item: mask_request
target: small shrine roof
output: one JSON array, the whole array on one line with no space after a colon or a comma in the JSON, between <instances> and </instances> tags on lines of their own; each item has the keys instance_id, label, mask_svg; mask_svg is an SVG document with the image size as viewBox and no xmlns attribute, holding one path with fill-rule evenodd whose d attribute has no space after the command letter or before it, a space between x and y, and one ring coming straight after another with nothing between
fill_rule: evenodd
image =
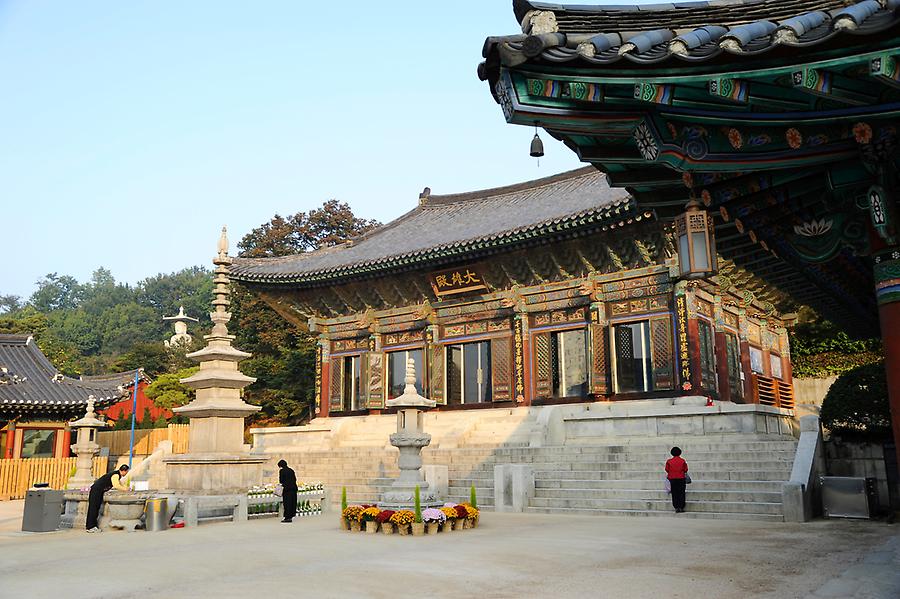
<instances>
[{"instance_id":1,"label":"small shrine roof","mask_svg":"<svg viewBox=\"0 0 900 599\"><path fill-rule=\"evenodd\" d=\"M134 381L134 372L75 379L61 374L43 354L31 336L0 334L0 418L10 418L20 416L49 416L65 418L83 415L90 395L94 395L96 408L103 408L123 398L127 393L124 389L126 374Z\"/></svg>"},{"instance_id":2,"label":"small shrine roof","mask_svg":"<svg viewBox=\"0 0 900 599\"><path fill-rule=\"evenodd\" d=\"M240 281L262 283L328 283L339 279L429 264L442 264L496 252L500 249L565 232L635 217L635 206L626 190L610 187L605 175L589 165L583 168L524 183L472 192L447 195L431 195L427 187L419 199L419 206L397 219L345 244L297 255L269 258L237 258L230 270L230 278Z\"/></svg>"},{"instance_id":3,"label":"small shrine roof","mask_svg":"<svg viewBox=\"0 0 900 599\"><path fill-rule=\"evenodd\" d=\"M634 63L651 64L674 58L687 62L707 61L725 53L733 55L756 55L779 48L801 48L824 43L839 36L841 45L870 43L867 36L894 27L900 20L896 10L900 5L900 0L734 0L722 0L644 5L569 5L513 0L514 11L525 33L487 38L482 54L489 61L478 68L481 79L491 78L490 69L497 59L506 66L514 66L535 59L553 63L580 62L589 66L615 63L624 59ZM542 22L537 26L531 25L540 13Z\"/></svg>"}]
</instances>

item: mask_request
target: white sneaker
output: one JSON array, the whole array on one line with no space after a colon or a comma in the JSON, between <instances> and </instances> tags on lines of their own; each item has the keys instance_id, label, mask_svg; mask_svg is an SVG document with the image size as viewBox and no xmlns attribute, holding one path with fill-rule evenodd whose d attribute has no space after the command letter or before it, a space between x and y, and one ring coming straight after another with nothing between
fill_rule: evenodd
<instances>
[{"instance_id":1,"label":"white sneaker","mask_svg":"<svg viewBox=\"0 0 900 599\"><path fill-rule=\"evenodd\" d=\"M98 527L94 527L90 529L85 530L87 531L85 532L92 533L100 533L103 531Z\"/></svg>"}]
</instances>

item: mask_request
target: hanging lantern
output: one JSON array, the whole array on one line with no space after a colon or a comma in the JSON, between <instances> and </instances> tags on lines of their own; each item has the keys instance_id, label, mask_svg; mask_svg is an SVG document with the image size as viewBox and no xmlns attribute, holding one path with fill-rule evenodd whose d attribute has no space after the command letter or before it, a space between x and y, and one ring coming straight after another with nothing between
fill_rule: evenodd
<instances>
[{"instance_id":1,"label":"hanging lantern","mask_svg":"<svg viewBox=\"0 0 900 599\"><path fill-rule=\"evenodd\" d=\"M695 197L691 199L686 206L686 211L676 219L676 235L680 274L683 279L694 279L707 277L717 273L717 258L712 217L703 209Z\"/></svg>"},{"instance_id":2,"label":"hanging lantern","mask_svg":"<svg viewBox=\"0 0 900 599\"><path fill-rule=\"evenodd\" d=\"M535 123L535 134L531 142L530 151L530 156L537 158L544 156L544 150L542 141L539 136L537 130L537 123Z\"/></svg>"}]
</instances>

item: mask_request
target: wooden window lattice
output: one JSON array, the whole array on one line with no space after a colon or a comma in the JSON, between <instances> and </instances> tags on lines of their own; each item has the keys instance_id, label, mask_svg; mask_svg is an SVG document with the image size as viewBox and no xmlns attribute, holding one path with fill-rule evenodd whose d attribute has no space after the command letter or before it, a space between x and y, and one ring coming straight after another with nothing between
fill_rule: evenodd
<instances>
[{"instance_id":1,"label":"wooden window lattice","mask_svg":"<svg viewBox=\"0 0 900 599\"><path fill-rule=\"evenodd\" d=\"M653 390L669 390L675 387L674 374L674 353L671 320L669 316L652 318L650 322L651 330L652 363L653 367Z\"/></svg>"},{"instance_id":2,"label":"wooden window lattice","mask_svg":"<svg viewBox=\"0 0 900 599\"><path fill-rule=\"evenodd\" d=\"M535 374L536 396L539 398L548 398L552 396L552 370L551 341L549 333L538 333L534 335L534 352Z\"/></svg>"},{"instance_id":3,"label":"wooden window lattice","mask_svg":"<svg viewBox=\"0 0 900 599\"><path fill-rule=\"evenodd\" d=\"M511 387L512 383L513 367L513 360L511 338L497 338L491 340L490 347L490 359L492 375L492 401L508 401L512 399Z\"/></svg>"}]
</instances>

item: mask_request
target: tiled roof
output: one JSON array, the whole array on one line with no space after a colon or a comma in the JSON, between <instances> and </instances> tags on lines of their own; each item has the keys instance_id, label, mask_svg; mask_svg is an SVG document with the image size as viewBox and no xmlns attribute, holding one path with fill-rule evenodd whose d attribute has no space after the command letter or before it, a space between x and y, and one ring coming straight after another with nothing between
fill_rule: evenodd
<instances>
[{"instance_id":1,"label":"tiled roof","mask_svg":"<svg viewBox=\"0 0 900 599\"><path fill-rule=\"evenodd\" d=\"M121 381L93 380L79 380L61 375L43 354L31 336L0 334L0 418L27 417L42 417L69 418L83 415L90 395L94 395L96 408L103 408L121 399L127 393L120 387Z\"/></svg>"},{"instance_id":2,"label":"tiled roof","mask_svg":"<svg viewBox=\"0 0 900 599\"><path fill-rule=\"evenodd\" d=\"M97 375L82 375L79 380L90 384L107 383L127 387L133 385L135 378L135 370L109 374ZM144 382L151 383L152 379L145 373L143 367L139 371L139 380Z\"/></svg>"},{"instance_id":3,"label":"tiled roof","mask_svg":"<svg viewBox=\"0 0 900 599\"><path fill-rule=\"evenodd\" d=\"M900 0L745 0L725 0L632 6L574 6L514 0L514 12L523 26L524 34L487 38L483 53L488 62L479 67L479 77L487 80L492 59L510 67L534 59L555 63L579 61L589 66L614 63L624 59L637 63L652 64L674 58L689 62L705 61L724 53L736 55L757 55L781 47L803 47L822 43L842 35L841 44L867 43L866 36L894 27L900 20L897 11ZM545 24L532 36L530 22L534 10L552 14L555 26Z\"/></svg>"},{"instance_id":4,"label":"tiled roof","mask_svg":"<svg viewBox=\"0 0 900 599\"><path fill-rule=\"evenodd\" d=\"M625 190L611 188L604 175L591 166L521 184L459 194L436 196L426 190L420 198L420 205L399 218L346 244L298 255L270 258L237 258L230 270L230 277L235 280L275 284L323 284L340 279L402 270L429 264L446 264L455 260L467 259L565 232L630 218L636 213L633 203Z\"/></svg>"}]
</instances>

